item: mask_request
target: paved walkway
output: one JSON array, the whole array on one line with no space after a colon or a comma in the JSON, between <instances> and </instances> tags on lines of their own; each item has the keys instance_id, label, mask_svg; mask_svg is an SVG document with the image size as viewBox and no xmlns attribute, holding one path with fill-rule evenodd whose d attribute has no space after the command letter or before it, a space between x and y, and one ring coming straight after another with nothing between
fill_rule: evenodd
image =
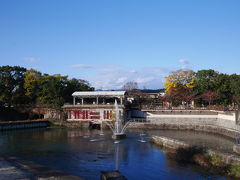
<instances>
[{"instance_id":1,"label":"paved walkway","mask_svg":"<svg viewBox=\"0 0 240 180\"><path fill-rule=\"evenodd\" d=\"M14 179L23 180L83 180L82 178L75 176L70 175L66 173L60 171L56 171L30 161L21 160L14 157L0 157L0 180L16 180Z\"/></svg>"}]
</instances>

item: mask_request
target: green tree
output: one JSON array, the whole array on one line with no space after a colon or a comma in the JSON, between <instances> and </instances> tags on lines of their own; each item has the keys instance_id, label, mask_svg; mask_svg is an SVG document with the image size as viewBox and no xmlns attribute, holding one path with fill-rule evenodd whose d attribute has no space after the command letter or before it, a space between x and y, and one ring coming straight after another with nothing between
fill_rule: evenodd
<instances>
[{"instance_id":1,"label":"green tree","mask_svg":"<svg viewBox=\"0 0 240 180\"><path fill-rule=\"evenodd\" d=\"M234 74L230 76L230 87L232 95L232 101L236 104L238 109L239 109L240 105L240 75L238 75Z\"/></svg>"},{"instance_id":2,"label":"green tree","mask_svg":"<svg viewBox=\"0 0 240 180\"><path fill-rule=\"evenodd\" d=\"M23 86L24 84L24 80L26 69L22 67L16 66L1 66L0 69L0 101L2 105L6 105L9 106L19 104L23 104L26 102L25 91Z\"/></svg>"},{"instance_id":3,"label":"green tree","mask_svg":"<svg viewBox=\"0 0 240 180\"><path fill-rule=\"evenodd\" d=\"M76 91L93 91L94 89L94 88L90 86L89 82L85 80L73 78L74 79L71 79L67 81L67 85L65 89L64 95L64 99L66 103L71 103L72 101L72 93Z\"/></svg>"},{"instance_id":4,"label":"green tree","mask_svg":"<svg viewBox=\"0 0 240 180\"><path fill-rule=\"evenodd\" d=\"M232 95L230 85L230 76L226 74L222 74L222 73L217 76L215 81L216 85L216 92L217 92L219 96L218 97L218 103L221 104L226 105L231 104L232 99Z\"/></svg>"},{"instance_id":5,"label":"green tree","mask_svg":"<svg viewBox=\"0 0 240 180\"><path fill-rule=\"evenodd\" d=\"M215 71L210 69L211 70L201 70L196 73L195 78L196 78L195 87L194 86L195 91L201 94L208 91L217 91L217 84L216 79L219 75L219 73Z\"/></svg>"},{"instance_id":6,"label":"green tree","mask_svg":"<svg viewBox=\"0 0 240 180\"><path fill-rule=\"evenodd\" d=\"M52 75L44 74L42 78L40 86L41 86L41 88L38 99L37 100L38 103L47 105L51 106L56 109L60 109L61 107L64 103L64 92L67 85L67 76L61 76L60 74Z\"/></svg>"}]
</instances>

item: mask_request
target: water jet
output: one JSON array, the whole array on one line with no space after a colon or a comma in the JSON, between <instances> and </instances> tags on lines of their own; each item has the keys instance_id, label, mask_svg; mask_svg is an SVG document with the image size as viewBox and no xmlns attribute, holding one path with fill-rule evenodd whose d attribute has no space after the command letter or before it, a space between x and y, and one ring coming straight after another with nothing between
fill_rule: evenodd
<instances>
[{"instance_id":1,"label":"water jet","mask_svg":"<svg viewBox=\"0 0 240 180\"><path fill-rule=\"evenodd\" d=\"M117 139L122 139L126 137L125 131L130 122L130 121L125 122L123 118L120 116L117 100L115 100L115 105L114 103L115 109L115 121L114 123L106 121L105 121L106 123L109 127L113 133L112 138L116 140Z\"/></svg>"}]
</instances>

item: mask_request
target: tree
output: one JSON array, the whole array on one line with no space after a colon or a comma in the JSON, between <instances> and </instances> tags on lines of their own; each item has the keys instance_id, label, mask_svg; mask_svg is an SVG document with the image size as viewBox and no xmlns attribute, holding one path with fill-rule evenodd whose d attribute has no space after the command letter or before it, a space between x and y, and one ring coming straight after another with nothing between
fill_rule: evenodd
<instances>
[{"instance_id":1,"label":"tree","mask_svg":"<svg viewBox=\"0 0 240 180\"><path fill-rule=\"evenodd\" d=\"M56 109L60 109L63 104L67 102L68 103L72 102L72 93L76 91L90 91L94 90L87 81L80 79L75 79L75 78L68 80L67 76L63 76L59 74L53 75L44 74L41 79L40 82L41 90L40 88L39 94L37 99L37 103L48 105L49 105Z\"/></svg>"},{"instance_id":2,"label":"tree","mask_svg":"<svg viewBox=\"0 0 240 180\"><path fill-rule=\"evenodd\" d=\"M226 74L222 74L222 73L218 75L215 80L216 86L216 91L219 95L218 102L220 104L226 105L231 104L232 99L232 95L230 86L231 78L229 77L232 77Z\"/></svg>"},{"instance_id":3,"label":"tree","mask_svg":"<svg viewBox=\"0 0 240 180\"><path fill-rule=\"evenodd\" d=\"M209 70L201 70L197 72L195 76L195 80L196 80L194 89L200 94L201 94L208 91L217 91L217 84L216 80L219 75L219 73L211 69Z\"/></svg>"},{"instance_id":4,"label":"tree","mask_svg":"<svg viewBox=\"0 0 240 180\"><path fill-rule=\"evenodd\" d=\"M212 91L208 91L202 94L202 98L204 101L209 103L210 106L211 104L211 103L219 98L219 94L216 92Z\"/></svg>"},{"instance_id":5,"label":"tree","mask_svg":"<svg viewBox=\"0 0 240 180\"><path fill-rule=\"evenodd\" d=\"M168 90L168 91L164 96L164 100L170 103L170 106L175 106L180 104L182 100L181 100L179 95L178 97L177 90L178 88L176 87L177 88L172 88Z\"/></svg>"},{"instance_id":6,"label":"tree","mask_svg":"<svg viewBox=\"0 0 240 180\"><path fill-rule=\"evenodd\" d=\"M126 83L125 83L122 88L123 90L130 91L136 89L138 89L138 85L137 82L131 81Z\"/></svg>"},{"instance_id":7,"label":"tree","mask_svg":"<svg viewBox=\"0 0 240 180\"><path fill-rule=\"evenodd\" d=\"M169 92L171 89L179 87L184 87L193 88L195 83L195 72L194 72L191 70L186 71L182 70L179 70L172 72L170 75L165 77L166 81L166 83L164 85L166 92Z\"/></svg>"},{"instance_id":8,"label":"tree","mask_svg":"<svg viewBox=\"0 0 240 180\"><path fill-rule=\"evenodd\" d=\"M64 96L65 102L69 103L72 102L72 93L76 91L93 91L94 89L94 88L90 86L89 82L85 80L73 78L74 79L71 79L67 81L67 85L65 89Z\"/></svg>"},{"instance_id":9,"label":"tree","mask_svg":"<svg viewBox=\"0 0 240 180\"><path fill-rule=\"evenodd\" d=\"M169 76L165 77L166 81L167 82L163 85L166 89L165 100L169 101L172 105L176 106L182 104L182 102L190 103L194 98L195 94L193 92L193 88L195 85L195 72L194 72L191 70L186 71L184 70L179 70L172 72Z\"/></svg>"},{"instance_id":10,"label":"tree","mask_svg":"<svg viewBox=\"0 0 240 180\"><path fill-rule=\"evenodd\" d=\"M49 105L56 109L60 109L61 107L64 103L64 92L67 85L67 76L61 76L60 74L52 75L44 74L43 78L42 76L41 86L41 90L37 102L38 100L38 103Z\"/></svg>"},{"instance_id":11,"label":"tree","mask_svg":"<svg viewBox=\"0 0 240 180\"><path fill-rule=\"evenodd\" d=\"M25 68L17 66L1 66L0 69L0 101L2 105L6 105L9 106L13 105L20 104L24 103L26 99L25 95L25 91L23 87L25 74L26 70Z\"/></svg>"},{"instance_id":12,"label":"tree","mask_svg":"<svg viewBox=\"0 0 240 180\"><path fill-rule=\"evenodd\" d=\"M232 100L234 104L235 103L237 105L237 109L239 109L240 105L240 75L238 75L234 74L230 76L230 88L232 96Z\"/></svg>"},{"instance_id":13,"label":"tree","mask_svg":"<svg viewBox=\"0 0 240 180\"><path fill-rule=\"evenodd\" d=\"M195 94L192 88L185 87L183 86L178 86L180 87L172 88L165 94L164 99L169 102L173 105L176 106L182 104L184 102L188 104L195 99Z\"/></svg>"},{"instance_id":14,"label":"tree","mask_svg":"<svg viewBox=\"0 0 240 180\"><path fill-rule=\"evenodd\" d=\"M187 103L187 105L189 104L196 99L196 94L193 90L193 88L183 87L182 87L179 92L180 95L181 93L180 97L181 95L182 101L183 101Z\"/></svg>"},{"instance_id":15,"label":"tree","mask_svg":"<svg viewBox=\"0 0 240 180\"><path fill-rule=\"evenodd\" d=\"M28 96L31 100L32 103L36 103L36 100L39 95L39 94L41 90L41 86L40 88L43 79L42 78L42 74L39 72L33 69L30 69L26 71L26 73L24 81L24 87L26 91L26 96Z\"/></svg>"}]
</instances>

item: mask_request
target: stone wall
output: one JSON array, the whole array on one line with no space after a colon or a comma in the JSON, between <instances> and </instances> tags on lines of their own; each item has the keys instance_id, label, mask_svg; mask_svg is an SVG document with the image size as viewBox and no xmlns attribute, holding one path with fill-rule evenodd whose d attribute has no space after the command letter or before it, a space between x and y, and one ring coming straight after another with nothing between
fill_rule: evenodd
<instances>
[{"instance_id":1,"label":"stone wall","mask_svg":"<svg viewBox=\"0 0 240 180\"><path fill-rule=\"evenodd\" d=\"M171 124L165 123L167 124L163 124L157 123L159 124L149 123L141 123L138 122L134 123L130 123L130 126L129 124L128 129L144 129L155 130L159 129L177 130L189 130L200 131L205 132L218 134L226 136L234 139L238 136L240 136L240 131L238 131L221 127L213 126L209 125L205 125L181 124Z\"/></svg>"},{"instance_id":2,"label":"stone wall","mask_svg":"<svg viewBox=\"0 0 240 180\"><path fill-rule=\"evenodd\" d=\"M83 121L79 122L81 121L73 121L70 120L66 121L53 121L53 124L56 125L63 126L69 128L85 128L85 129L89 127L89 122Z\"/></svg>"},{"instance_id":3,"label":"stone wall","mask_svg":"<svg viewBox=\"0 0 240 180\"><path fill-rule=\"evenodd\" d=\"M174 150L178 150L180 148L188 148L192 147L188 144L184 142L173 139L160 136L152 136L151 139L152 142L165 148ZM206 152L203 152L212 156L220 156L222 161L227 164L236 164L240 165L240 157L236 155L225 153L215 151L210 149L206 149Z\"/></svg>"},{"instance_id":4,"label":"stone wall","mask_svg":"<svg viewBox=\"0 0 240 180\"><path fill-rule=\"evenodd\" d=\"M146 117L142 117L147 121L144 123L131 123L130 128L136 128L159 129L166 129L187 130L193 130L209 132L220 134L233 138L240 135L240 126L236 124L236 117L235 112L227 112L207 111L177 110L163 110L159 111L146 111Z\"/></svg>"},{"instance_id":5,"label":"stone wall","mask_svg":"<svg viewBox=\"0 0 240 180\"><path fill-rule=\"evenodd\" d=\"M154 124L169 124L184 125L207 126L205 125L211 126L215 126L230 129L238 131L240 131L240 126L235 124L235 122L230 120L214 118L207 117L201 116L203 117L196 117L192 116L188 117L176 117L170 116L172 117L147 117L147 121Z\"/></svg>"},{"instance_id":6,"label":"stone wall","mask_svg":"<svg viewBox=\"0 0 240 180\"><path fill-rule=\"evenodd\" d=\"M35 128L46 127L50 125L50 122L45 120L34 120L30 121L31 120L27 121L18 121L2 122L0 124L0 131L9 130L18 129Z\"/></svg>"}]
</instances>

